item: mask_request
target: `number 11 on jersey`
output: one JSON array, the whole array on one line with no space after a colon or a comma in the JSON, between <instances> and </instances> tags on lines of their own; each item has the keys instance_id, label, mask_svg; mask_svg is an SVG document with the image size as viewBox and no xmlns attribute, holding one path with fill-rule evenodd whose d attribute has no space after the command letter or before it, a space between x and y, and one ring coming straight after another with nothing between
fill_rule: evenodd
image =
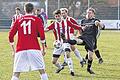
<instances>
[{"instance_id":1,"label":"number 11 on jersey","mask_svg":"<svg viewBox=\"0 0 120 80\"><path fill-rule=\"evenodd\" d=\"M27 21L23 21L21 25L22 28L23 26L23 30L24 34L28 34L26 33L31 34L31 20ZM27 30L26 31L27 28L25 27L28 27L28 33Z\"/></svg>"}]
</instances>

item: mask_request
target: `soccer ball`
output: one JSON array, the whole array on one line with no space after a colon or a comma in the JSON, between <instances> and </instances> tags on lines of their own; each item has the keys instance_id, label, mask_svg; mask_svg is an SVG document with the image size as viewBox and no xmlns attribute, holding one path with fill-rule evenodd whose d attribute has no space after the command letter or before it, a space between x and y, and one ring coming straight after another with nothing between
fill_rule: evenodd
<instances>
[{"instance_id":1,"label":"soccer ball","mask_svg":"<svg viewBox=\"0 0 120 80\"><path fill-rule=\"evenodd\" d=\"M53 46L58 49L59 48L63 45L62 44L59 40L55 40L57 41L54 41Z\"/></svg>"}]
</instances>

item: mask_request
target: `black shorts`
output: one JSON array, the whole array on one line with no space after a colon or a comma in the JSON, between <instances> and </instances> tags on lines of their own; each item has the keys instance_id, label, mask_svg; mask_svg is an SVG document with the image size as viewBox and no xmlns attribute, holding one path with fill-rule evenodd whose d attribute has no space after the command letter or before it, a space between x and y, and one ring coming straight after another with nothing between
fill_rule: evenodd
<instances>
[{"instance_id":1,"label":"black shorts","mask_svg":"<svg viewBox=\"0 0 120 80\"><path fill-rule=\"evenodd\" d=\"M86 52L87 51L89 50L93 52L94 48L95 50L97 46L96 43L97 41L95 37L91 36L79 36L78 38L83 40L83 44L85 45Z\"/></svg>"},{"instance_id":2,"label":"black shorts","mask_svg":"<svg viewBox=\"0 0 120 80\"><path fill-rule=\"evenodd\" d=\"M53 57L58 58L61 56L59 55L53 54Z\"/></svg>"}]
</instances>

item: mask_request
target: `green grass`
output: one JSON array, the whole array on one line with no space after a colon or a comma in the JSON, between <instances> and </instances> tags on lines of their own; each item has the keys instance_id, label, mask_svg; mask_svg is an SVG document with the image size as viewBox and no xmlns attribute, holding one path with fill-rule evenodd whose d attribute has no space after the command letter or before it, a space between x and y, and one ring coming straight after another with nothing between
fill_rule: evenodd
<instances>
[{"instance_id":1,"label":"green grass","mask_svg":"<svg viewBox=\"0 0 120 80\"><path fill-rule=\"evenodd\" d=\"M55 67L51 62L52 58L53 44L54 38L52 32L50 32L46 33L46 38L48 46L47 53L45 57L46 69L46 71L49 77L49 80L120 80L120 31L110 31L105 30L107 31L102 31L100 38L98 40L98 47L101 53L104 60L104 63L100 65L99 63L98 65L98 61L94 55L93 70L94 70L96 74L94 75L90 75L86 70L86 64L82 69L80 66L79 61L72 52L72 57L74 64L75 75L74 77L70 76L68 67L64 67L66 68L58 74L55 73L56 68ZM12 66L13 64L12 59L13 61L11 54L12 52L8 42L8 31L0 31L0 80L10 80L10 79L12 75ZM33 72L26 73L22 73L20 77L21 79L19 80L39 80L39 72L37 72L33 71ZM85 53L84 47L80 46L76 46L79 50L81 52L82 56L85 56L86 52ZM60 57L60 62L63 62L63 56Z\"/></svg>"}]
</instances>

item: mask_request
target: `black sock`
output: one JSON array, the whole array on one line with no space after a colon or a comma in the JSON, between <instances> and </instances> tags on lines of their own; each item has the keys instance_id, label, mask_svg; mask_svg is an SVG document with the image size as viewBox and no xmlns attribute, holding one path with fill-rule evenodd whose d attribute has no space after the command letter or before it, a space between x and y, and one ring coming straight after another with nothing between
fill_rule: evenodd
<instances>
[{"instance_id":1,"label":"black sock","mask_svg":"<svg viewBox=\"0 0 120 80\"><path fill-rule=\"evenodd\" d=\"M95 53L95 54L99 60L101 57L99 50L96 50Z\"/></svg>"},{"instance_id":2,"label":"black sock","mask_svg":"<svg viewBox=\"0 0 120 80\"><path fill-rule=\"evenodd\" d=\"M85 58L87 61L88 57L88 54L86 54Z\"/></svg>"},{"instance_id":3,"label":"black sock","mask_svg":"<svg viewBox=\"0 0 120 80\"><path fill-rule=\"evenodd\" d=\"M92 62L94 60L89 60L88 58L88 64L87 69L90 69L91 68Z\"/></svg>"}]
</instances>

